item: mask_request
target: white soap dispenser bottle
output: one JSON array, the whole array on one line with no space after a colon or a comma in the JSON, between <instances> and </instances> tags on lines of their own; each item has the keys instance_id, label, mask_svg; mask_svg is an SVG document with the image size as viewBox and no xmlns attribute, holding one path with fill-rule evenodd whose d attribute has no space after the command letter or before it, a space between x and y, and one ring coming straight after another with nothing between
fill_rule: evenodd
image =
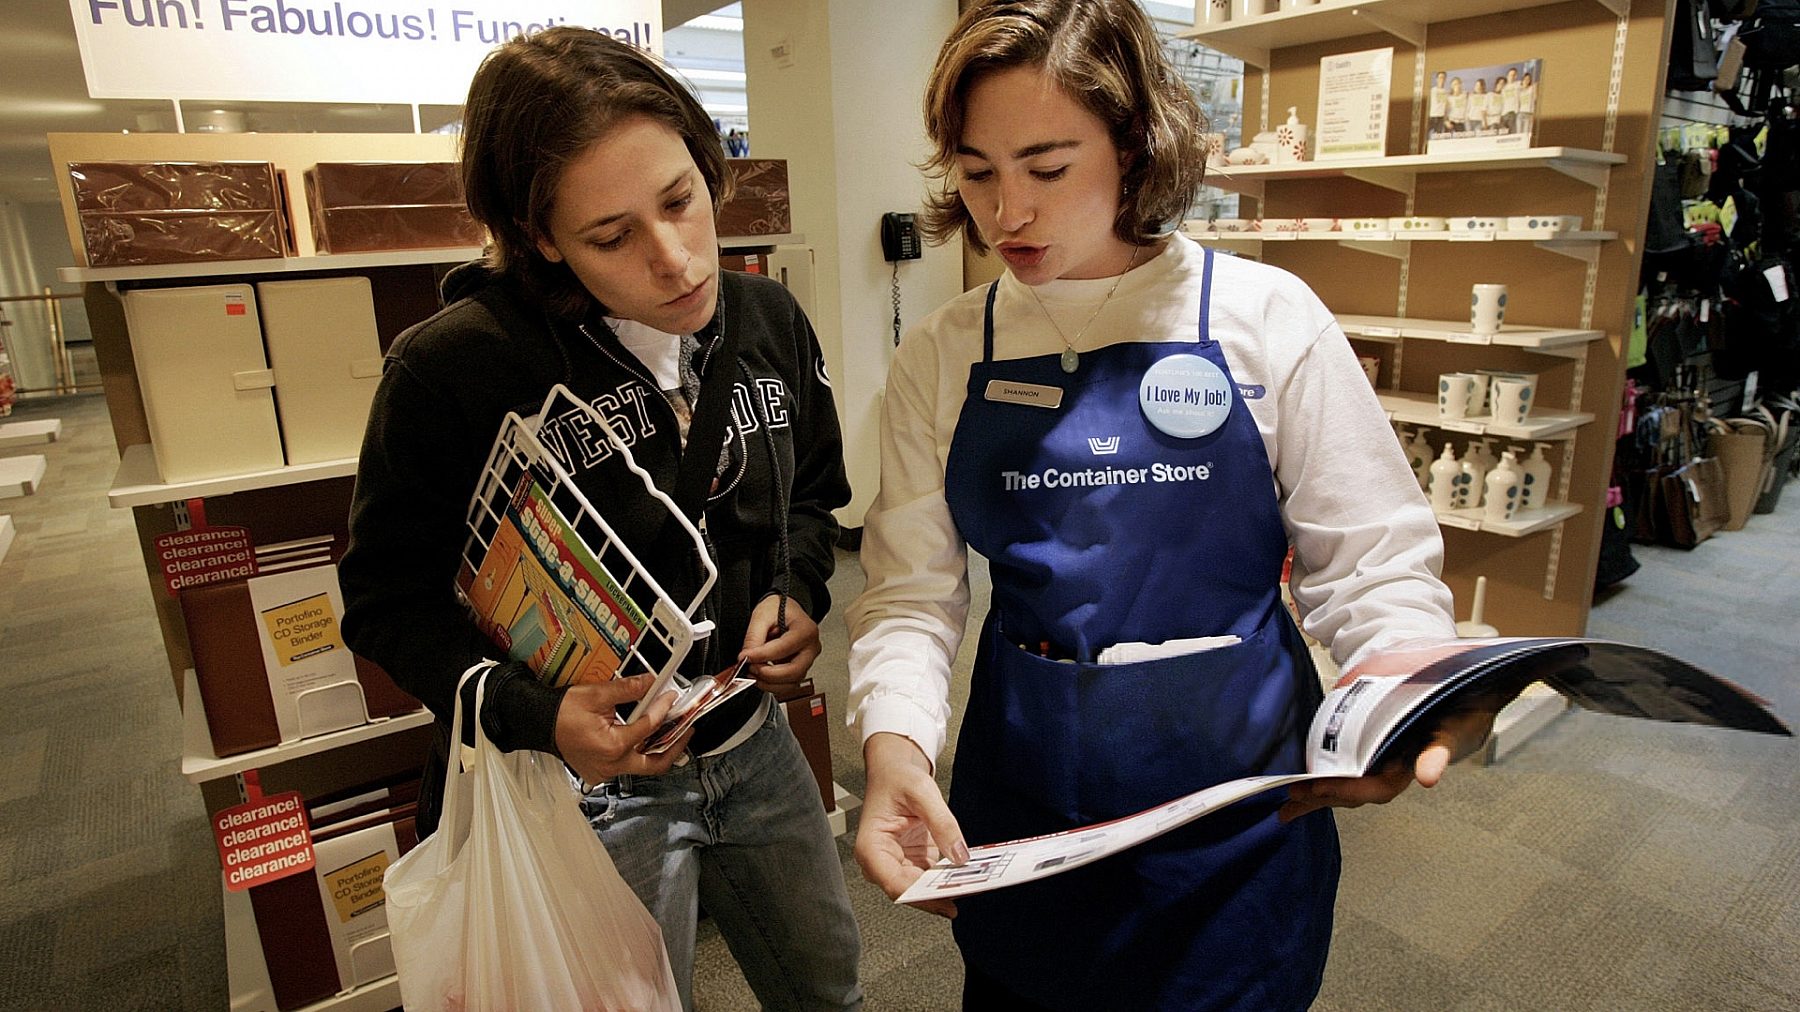
<instances>
[{"instance_id":1,"label":"white soap dispenser bottle","mask_svg":"<svg viewBox=\"0 0 1800 1012\"><path fill-rule=\"evenodd\" d=\"M1522 477L1515 454L1509 450L1502 453L1500 462L1486 475L1484 519L1497 522L1511 520L1520 506Z\"/></svg>"},{"instance_id":2,"label":"white soap dispenser bottle","mask_svg":"<svg viewBox=\"0 0 1800 1012\"><path fill-rule=\"evenodd\" d=\"M1546 443L1535 443L1532 455L1522 463L1522 509L1538 509L1547 505L1552 471L1552 466L1544 455Z\"/></svg>"},{"instance_id":3,"label":"white soap dispenser bottle","mask_svg":"<svg viewBox=\"0 0 1800 1012\"><path fill-rule=\"evenodd\" d=\"M1446 443L1441 455L1430 467L1430 501L1434 511L1442 512L1454 507L1458 485L1462 475L1454 453L1452 444Z\"/></svg>"},{"instance_id":4,"label":"white soap dispenser bottle","mask_svg":"<svg viewBox=\"0 0 1800 1012\"><path fill-rule=\"evenodd\" d=\"M1484 483L1488 470L1488 466L1480 455L1480 443L1471 443L1466 451L1460 466L1463 480L1458 485L1458 496L1454 508L1471 508L1480 507L1483 503Z\"/></svg>"},{"instance_id":5,"label":"white soap dispenser bottle","mask_svg":"<svg viewBox=\"0 0 1800 1012\"><path fill-rule=\"evenodd\" d=\"M1409 464L1415 475L1421 489L1428 489L1430 480L1430 467L1433 461L1430 444L1422 430L1413 430L1409 439L1403 443Z\"/></svg>"}]
</instances>

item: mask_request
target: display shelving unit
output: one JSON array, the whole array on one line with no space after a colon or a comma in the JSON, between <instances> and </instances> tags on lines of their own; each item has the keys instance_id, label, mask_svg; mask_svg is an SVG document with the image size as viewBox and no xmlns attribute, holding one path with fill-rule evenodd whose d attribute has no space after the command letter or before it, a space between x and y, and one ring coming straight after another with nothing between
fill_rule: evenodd
<instances>
[{"instance_id":1,"label":"display shelving unit","mask_svg":"<svg viewBox=\"0 0 1800 1012\"><path fill-rule=\"evenodd\" d=\"M119 293L132 288L253 281L279 277L363 276L369 278L376 304L377 328L383 350L402 330L438 309L438 281L443 270L481 255L474 247L326 255L313 255L309 223L301 213L294 222L300 256L252 260L120 267L67 267L58 272L63 281L82 284L121 461L107 495L110 506L131 510L155 585L152 540L186 525L190 501L204 500L210 523L244 525L258 544L328 533L347 539L348 506L357 464L355 457L181 482L163 482L156 462ZM199 787L209 813L246 800L252 773L267 794L296 789L308 796L416 768L429 749L434 719L424 710L221 759L214 753L178 602L159 590L152 592L174 688L183 704L182 774ZM454 160L454 139L430 135L68 135L51 135L52 163L99 160L272 160L297 182L305 166L324 160ZM276 1008L248 895L227 890L220 875L231 1008L243 1012ZM306 1007L354 1012L398 1007L398 982L390 976ZM722 249L771 252L778 246L804 245L804 235L788 234L720 238ZM830 822L840 834L857 799L840 788ZM63 212L74 249L82 248L65 179Z\"/></svg>"},{"instance_id":2,"label":"display shelving unit","mask_svg":"<svg viewBox=\"0 0 1800 1012\"><path fill-rule=\"evenodd\" d=\"M1257 128L1249 110L1260 91L1261 130L1273 129L1270 110L1293 107L1312 122L1323 56L1394 46L1386 150L1382 157L1207 168L1207 182L1257 202L1239 216L1266 219L1580 215L1584 229L1550 236L1507 232L1340 232L1214 233L1200 220L1183 227L1200 242L1264 260L1298 274L1326 301L1360 354L1381 359L1379 399L1393 421L1461 435L1551 441L1558 449L1549 505L1496 525L1471 509L1439 513L1446 544L1445 579L1460 600L1469 600L1477 576L1489 577L1486 619L1507 634L1579 635L1585 631L1611 461L1612 429L1623 377L1620 345L1629 328L1641 251L1618 237L1640 234L1647 209L1667 10L1662 0L1322 0L1318 4L1194 29L1183 36L1246 62L1247 135ZM1530 148L1453 155L1424 153L1425 82L1436 72L1534 59L1544 61L1537 129ZM1528 371L1541 375L1535 406L1523 426L1485 418L1441 419L1434 400L1437 374L1477 368ZM1476 336L1464 322L1472 282L1509 284L1508 326L1492 336ZM1528 730L1559 697L1529 694L1521 712L1504 717L1494 756L1515 746L1507 729Z\"/></svg>"}]
</instances>

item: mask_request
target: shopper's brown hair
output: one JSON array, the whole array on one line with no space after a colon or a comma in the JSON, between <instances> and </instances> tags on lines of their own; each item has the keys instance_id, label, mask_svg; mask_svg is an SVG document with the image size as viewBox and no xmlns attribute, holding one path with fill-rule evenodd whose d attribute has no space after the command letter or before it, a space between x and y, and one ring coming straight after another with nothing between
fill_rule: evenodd
<instances>
[{"instance_id":1,"label":"shopper's brown hair","mask_svg":"<svg viewBox=\"0 0 1800 1012\"><path fill-rule=\"evenodd\" d=\"M554 194L565 166L626 117L646 116L670 126L681 136L711 193L714 210L730 195L731 179L716 128L695 95L650 54L590 29L560 26L508 41L488 55L475 73L464 110L461 170L469 211L490 232L489 262L498 270L522 280L560 314L578 318L594 301L565 263L546 260L536 240L547 235Z\"/></svg>"},{"instance_id":2,"label":"shopper's brown hair","mask_svg":"<svg viewBox=\"0 0 1800 1012\"><path fill-rule=\"evenodd\" d=\"M1174 228L1193 203L1204 173L1203 118L1190 91L1165 57L1159 35L1135 0L986 0L967 7L941 50L927 85L924 122L934 150L923 168L938 182L927 201L923 232L936 244L962 233L977 252L987 250L955 185L956 151L962 139L967 92L984 74L1017 66L1040 66L1067 94L1106 124L1113 143L1125 157L1123 182L1126 190L1113 231L1123 242L1143 243Z\"/></svg>"}]
</instances>

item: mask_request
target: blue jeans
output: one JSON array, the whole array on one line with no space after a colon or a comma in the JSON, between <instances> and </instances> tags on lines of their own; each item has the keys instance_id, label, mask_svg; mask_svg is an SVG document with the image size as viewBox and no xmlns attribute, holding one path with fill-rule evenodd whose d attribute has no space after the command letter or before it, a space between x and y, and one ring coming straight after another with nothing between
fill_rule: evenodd
<instances>
[{"instance_id":1,"label":"blue jeans","mask_svg":"<svg viewBox=\"0 0 1800 1012\"><path fill-rule=\"evenodd\" d=\"M765 1010L860 1009L863 1000L857 973L861 939L849 905L840 859L809 768L778 704L765 722L745 743L717 757L694 759L660 777L621 777L600 786L581 803L619 871L660 923L684 1008L693 1009L692 978L698 905L704 904Z\"/></svg>"}]
</instances>

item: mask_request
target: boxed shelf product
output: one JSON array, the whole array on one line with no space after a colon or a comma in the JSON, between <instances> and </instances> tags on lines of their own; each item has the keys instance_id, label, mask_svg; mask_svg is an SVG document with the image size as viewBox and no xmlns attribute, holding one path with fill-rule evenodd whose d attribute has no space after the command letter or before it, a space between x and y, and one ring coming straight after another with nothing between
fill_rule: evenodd
<instances>
[{"instance_id":1,"label":"boxed shelf product","mask_svg":"<svg viewBox=\"0 0 1800 1012\"><path fill-rule=\"evenodd\" d=\"M285 465L272 388L275 380L269 368L253 289L248 283L125 291L121 296L151 441L162 481L169 484L276 469Z\"/></svg>"},{"instance_id":2,"label":"boxed shelf product","mask_svg":"<svg viewBox=\"0 0 1800 1012\"><path fill-rule=\"evenodd\" d=\"M319 162L305 172L305 189L312 222L315 248L320 253L341 253L476 246L484 241L484 233L468 212L457 164L449 162Z\"/></svg>"},{"instance_id":3,"label":"boxed shelf product","mask_svg":"<svg viewBox=\"0 0 1800 1012\"><path fill-rule=\"evenodd\" d=\"M778 235L792 232L788 164L784 159L727 159L734 186L733 194L720 208L717 220L717 235L724 236Z\"/></svg>"},{"instance_id":4,"label":"boxed shelf product","mask_svg":"<svg viewBox=\"0 0 1800 1012\"><path fill-rule=\"evenodd\" d=\"M331 538L259 547L256 552L257 575L188 587L180 591L181 607L214 753L221 758L418 710L420 703L395 685L381 668L347 650L337 629L343 610Z\"/></svg>"},{"instance_id":5,"label":"boxed shelf product","mask_svg":"<svg viewBox=\"0 0 1800 1012\"><path fill-rule=\"evenodd\" d=\"M67 165L88 266L115 266L276 258L286 254L287 232L275 170L270 162L72 162Z\"/></svg>"},{"instance_id":6,"label":"boxed shelf product","mask_svg":"<svg viewBox=\"0 0 1800 1012\"><path fill-rule=\"evenodd\" d=\"M373 803L357 804L361 799L315 799L306 805L315 861L311 869L248 889L276 1005L281 1011L299 1008L395 973L386 917L383 878L387 868L417 845L416 788L383 785L365 795Z\"/></svg>"},{"instance_id":7,"label":"boxed shelf product","mask_svg":"<svg viewBox=\"0 0 1800 1012\"><path fill-rule=\"evenodd\" d=\"M358 456L372 399L381 374L382 360L371 282L365 275L298 280L257 282L256 288L265 342L274 382L286 461L290 465L316 463Z\"/></svg>"}]
</instances>

